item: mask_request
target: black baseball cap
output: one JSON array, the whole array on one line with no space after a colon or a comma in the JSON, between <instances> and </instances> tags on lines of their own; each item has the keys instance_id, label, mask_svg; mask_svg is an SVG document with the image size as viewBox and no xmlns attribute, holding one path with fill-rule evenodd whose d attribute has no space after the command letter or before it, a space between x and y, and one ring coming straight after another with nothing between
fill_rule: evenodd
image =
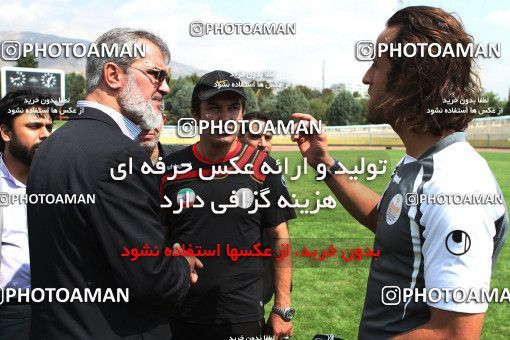
<instances>
[{"instance_id":1,"label":"black baseball cap","mask_svg":"<svg viewBox=\"0 0 510 340\"><path fill-rule=\"evenodd\" d=\"M192 101L196 99L203 100L207 100L220 93L227 92L233 92L245 98L245 95L241 80L232 76L231 73L220 70L216 70L206 74L201 77L195 86L192 95Z\"/></svg>"}]
</instances>

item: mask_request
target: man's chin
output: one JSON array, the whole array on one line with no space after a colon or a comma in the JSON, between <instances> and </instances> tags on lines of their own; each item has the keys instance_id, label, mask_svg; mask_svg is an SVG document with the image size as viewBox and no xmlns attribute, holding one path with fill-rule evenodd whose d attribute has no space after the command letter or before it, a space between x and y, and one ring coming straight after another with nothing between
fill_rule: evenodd
<instances>
[{"instance_id":1,"label":"man's chin","mask_svg":"<svg viewBox=\"0 0 510 340\"><path fill-rule=\"evenodd\" d=\"M152 104L153 111L156 115L157 114L161 115L163 111L164 107L162 107L162 102L160 101L153 101Z\"/></svg>"},{"instance_id":2,"label":"man's chin","mask_svg":"<svg viewBox=\"0 0 510 340\"><path fill-rule=\"evenodd\" d=\"M156 143L154 136L141 136L137 139L142 143L153 144L157 144Z\"/></svg>"},{"instance_id":3,"label":"man's chin","mask_svg":"<svg viewBox=\"0 0 510 340\"><path fill-rule=\"evenodd\" d=\"M371 109L369 106L367 114L367 119L368 123L373 124L386 124L387 122L387 120L383 112L381 112L377 110Z\"/></svg>"},{"instance_id":4,"label":"man's chin","mask_svg":"<svg viewBox=\"0 0 510 340\"><path fill-rule=\"evenodd\" d=\"M140 142L140 145L149 155L152 154L152 153L157 146L157 143L155 142Z\"/></svg>"}]
</instances>

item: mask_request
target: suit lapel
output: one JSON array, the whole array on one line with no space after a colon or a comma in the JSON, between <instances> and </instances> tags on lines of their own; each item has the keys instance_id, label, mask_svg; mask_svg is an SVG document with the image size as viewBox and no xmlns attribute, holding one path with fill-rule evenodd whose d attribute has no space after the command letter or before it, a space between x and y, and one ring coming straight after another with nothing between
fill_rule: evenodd
<instances>
[{"instance_id":1,"label":"suit lapel","mask_svg":"<svg viewBox=\"0 0 510 340\"><path fill-rule=\"evenodd\" d=\"M109 115L98 109L88 107L84 107L83 113L79 115L74 115L70 116L70 120L93 120L100 121L109 125L117 129L122 132L122 131L118 125Z\"/></svg>"}]
</instances>

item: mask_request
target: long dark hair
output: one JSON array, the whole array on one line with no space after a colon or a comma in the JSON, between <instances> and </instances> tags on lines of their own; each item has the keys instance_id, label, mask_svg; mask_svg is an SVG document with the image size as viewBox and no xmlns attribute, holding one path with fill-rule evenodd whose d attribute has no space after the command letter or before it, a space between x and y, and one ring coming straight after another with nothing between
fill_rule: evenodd
<instances>
[{"instance_id":1,"label":"long dark hair","mask_svg":"<svg viewBox=\"0 0 510 340\"><path fill-rule=\"evenodd\" d=\"M389 122L394 126L406 126L413 131L420 134L429 133L436 135L441 135L443 130L450 129L456 131L463 131L476 113L472 110L477 104L457 105L452 106L444 103L443 100L456 99L474 99L478 97L481 91L479 78L476 72L476 64L472 56L452 56L448 55L436 57L429 55L426 48L424 56L417 53L414 57L399 56L389 56L391 66L386 87L386 94L380 102L380 108L387 113ZM396 26L400 29L393 43L403 45L408 44L426 43L428 44L437 43L443 48L447 43L454 47L460 44L464 47L474 42L472 36L466 33L460 21L440 8L436 8L424 6L412 6L397 11L387 22L388 27ZM453 113L431 114L426 111L437 107L444 109L455 108L459 110L468 109L463 113Z\"/></svg>"}]
</instances>

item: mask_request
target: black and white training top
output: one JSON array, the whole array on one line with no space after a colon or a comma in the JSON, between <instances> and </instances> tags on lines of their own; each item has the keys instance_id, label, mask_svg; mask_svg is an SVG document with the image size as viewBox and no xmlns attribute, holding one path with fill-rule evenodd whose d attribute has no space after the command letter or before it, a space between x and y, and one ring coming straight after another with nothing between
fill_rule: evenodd
<instances>
[{"instance_id":1,"label":"black and white training top","mask_svg":"<svg viewBox=\"0 0 510 340\"><path fill-rule=\"evenodd\" d=\"M443 310L466 313L484 313L489 303L480 302L472 293L489 292L491 274L504 241L508 226L508 218L502 193L486 161L466 141L464 132L456 132L443 139L417 159L406 155L398 164L378 206L378 217L374 250L380 249L380 257L371 262L364 307L359 332L359 339L372 339L387 338L415 328L427 322L430 317L429 306ZM407 297L412 291L414 296Z\"/></svg>"}]
</instances>

